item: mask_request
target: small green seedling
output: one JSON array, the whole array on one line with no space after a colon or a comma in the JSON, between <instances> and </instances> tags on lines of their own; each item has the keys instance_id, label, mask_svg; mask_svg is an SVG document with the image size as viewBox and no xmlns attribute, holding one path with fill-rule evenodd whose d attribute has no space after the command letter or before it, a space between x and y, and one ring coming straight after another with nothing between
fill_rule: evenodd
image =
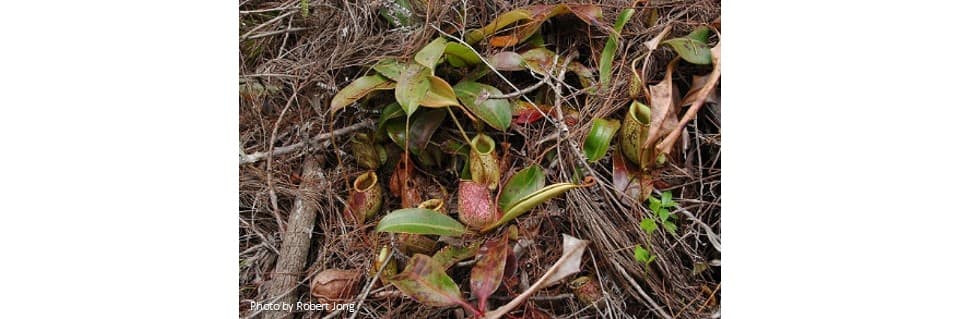
<instances>
[{"instance_id":1,"label":"small green seedling","mask_svg":"<svg viewBox=\"0 0 960 319\"><path fill-rule=\"evenodd\" d=\"M678 205L672 199L672 193L668 191L662 193L660 200L652 196L648 198L648 206L666 230L673 235L676 235L677 226L670 220L676 218L668 209ZM656 221L649 218L643 218L640 223L641 229L650 234L657 229Z\"/></svg>"},{"instance_id":2,"label":"small green seedling","mask_svg":"<svg viewBox=\"0 0 960 319\"><path fill-rule=\"evenodd\" d=\"M656 258L656 255L651 255L649 251L648 251L639 244L634 248L634 258L638 263L643 263L645 267L649 267L649 264L653 262Z\"/></svg>"}]
</instances>

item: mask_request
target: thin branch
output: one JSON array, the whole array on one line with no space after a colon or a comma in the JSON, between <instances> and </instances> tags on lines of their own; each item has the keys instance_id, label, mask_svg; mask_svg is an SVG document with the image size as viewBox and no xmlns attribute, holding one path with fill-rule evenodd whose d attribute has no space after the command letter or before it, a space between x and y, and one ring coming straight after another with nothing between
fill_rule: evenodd
<instances>
[{"instance_id":1,"label":"thin branch","mask_svg":"<svg viewBox=\"0 0 960 319\"><path fill-rule=\"evenodd\" d=\"M620 264L616 263L611 264L618 269L621 273L633 286L636 291L640 293L644 300L650 307L654 309L657 314L666 319L672 319L672 317L663 310L662 307L655 303L653 299L647 294L645 292L639 284L635 281L633 279Z\"/></svg>"},{"instance_id":2,"label":"thin branch","mask_svg":"<svg viewBox=\"0 0 960 319\"><path fill-rule=\"evenodd\" d=\"M255 27L249 31L244 34L240 36L240 41L247 40L250 35L257 31L266 26L274 23L281 20L286 17L292 15L298 11L290 11L285 13L263 23Z\"/></svg>"},{"instance_id":3,"label":"thin branch","mask_svg":"<svg viewBox=\"0 0 960 319\"><path fill-rule=\"evenodd\" d=\"M518 91L507 94L495 95L491 95L487 98L496 99L502 99L513 98L521 96L521 95L529 93L535 90L544 84L548 82L549 77L544 77L541 81L531 86Z\"/></svg>"},{"instance_id":4,"label":"thin branch","mask_svg":"<svg viewBox=\"0 0 960 319\"><path fill-rule=\"evenodd\" d=\"M319 134L313 137L309 140L309 144L325 142L327 142L320 146L326 146L329 139L353 132L362 128L368 127L372 125L373 121L369 119L357 123L328 133ZM240 165L254 163L264 159L272 153L268 152L256 152L252 154L241 154L239 162ZM298 150L304 147L308 144L302 141L286 146L273 149L272 155L284 155Z\"/></svg>"},{"instance_id":5,"label":"thin branch","mask_svg":"<svg viewBox=\"0 0 960 319\"><path fill-rule=\"evenodd\" d=\"M387 262L384 262L379 268L377 272L371 277L369 282L365 288L356 304L356 309L350 317L350 319L354 319L360 311L360 309L369 293L372 287L379 279L379 277L388 264ZM385 260L390 260L391 257L392 259L395 252L391 249L388 255Z\"/></svg>"},{"instance_id":6,"label":"thin branch","mask_svg":"<svg viewBox=\"0 0 960 319\"><path fill-rule=\"evenodd\" d=\"M693 221L698 224L706 231L708 240L711 244L717 251L717 252L721 252L720 236L713 232L713 231L709 225L702 221L693 214L687 210L680 206L676 206L677 211L681 212L686 216ZM662 196L661 191L655 189L654 191L658 195Z\"/></svg>"}]
</instances>

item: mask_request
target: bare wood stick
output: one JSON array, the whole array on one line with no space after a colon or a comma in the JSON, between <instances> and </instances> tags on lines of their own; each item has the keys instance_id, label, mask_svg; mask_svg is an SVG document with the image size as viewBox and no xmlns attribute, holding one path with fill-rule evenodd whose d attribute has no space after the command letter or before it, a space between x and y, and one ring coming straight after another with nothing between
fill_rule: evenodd
<instances>
[{"instance_id":1,"label":"bare wood stick","mask_svg":"<svg viewBox=\"0 0 960 319\"><path fill-rule=\"evenodd\" d=\"M334 137L350 133L365 127L371 126L373 121L368 119L352 125L328 133L318 134L310 139L310 143L316 143L328 140ZM239 162L240 165L257 162L266 158L270 154L269 150L268 152L257 152L250 154L241 154ZM298 142L287 146L275 148L272 153L274 155L283 155L300 149L306 146L307 144L303 142Z\"/></svg>"},{"instance_id":2,"label":"bare wood stick","mask_svg":"<svg viewBox=\"0 0 960 319\"><path fill-rule=\"evenodd\" d=\"M495 95L491 95L487 98L496 99L504 99L518 97L521 95L529 93L535 90L547 82L550 78L545 76L541 81L531 86L518 91L513 92L508 94Z\"/></svg>"},{"instance_id":3,"label":"bare wood stick","mask_svg":"<svg viewBox=\"0 0 960 319\"><path fill-rule=\"evenodd\" d=\"M288 221L288 231L283 234L283 239L279 257L268 289L268 295L272 298L278 298L277 302L283 304L295 304L297 295L286 293L296 289L299 284L303 269L306 265L307 257L318 208L315 199L319 180L321 179L319 165L313 158L307 158L304 164L301 184L299 188L300 195L296 198L293 210ZM268 311L265 317L270 319L283 317L290 314L283 311Z\"/></svg>"}]
</instances>

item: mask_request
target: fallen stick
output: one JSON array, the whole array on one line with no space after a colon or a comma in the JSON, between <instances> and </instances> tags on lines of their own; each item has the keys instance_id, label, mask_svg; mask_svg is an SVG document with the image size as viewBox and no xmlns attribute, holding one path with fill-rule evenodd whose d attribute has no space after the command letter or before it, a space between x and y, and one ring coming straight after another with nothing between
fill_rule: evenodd
<instances>
[{"instance_id":1,"label":"fallen stick","mask_svg":"<svg viewBox=\"0 0 960 319\"><path fill-rule=\"evenodd\" d=\"M290 292L296 289L300 282L303 270L306 265L307 257L318 208L316 202L318 183L321 178L317 161L312 158L307 158L302 173L302 181L299 188L299 194L296 198L292 212L288 219L288 231L283 234L282 243L276 267L274 269L272 278L269 283L268 296L275 299L278 304L295 304L297 300L297 295ZM280 318L291 315L284 311L270 311L265 313L265 318Z\"/></svg>"},{"instance_id":2,"label":"fallen stick","mask_svg":"<svg viewBox=\"0 0 960 319\"><path fill-rule=\"evenodd\" d=\"M360 129L372 125L373 121L368 119L352 125L326 133L316 135L309 140L311 144L329 140L330 139L342 135L347 134ZM257 152L250 154L241 154L239 162L240 165L254 163L264 159L271 153L269 152ZM300 149L308 145L304 142L298 142L290 145L276 148L273 151L272 155L283 155Z\"/></svg>"}]
</instances>

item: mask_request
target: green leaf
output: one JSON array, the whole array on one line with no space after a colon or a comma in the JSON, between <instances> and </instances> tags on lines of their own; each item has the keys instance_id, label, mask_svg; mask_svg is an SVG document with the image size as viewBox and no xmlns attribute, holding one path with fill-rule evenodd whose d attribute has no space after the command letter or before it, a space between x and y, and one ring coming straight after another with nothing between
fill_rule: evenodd
<instances>
[{"instance_id":1,"label":"green leaf","mask_svg":"<svg viewBox=\"0 0 960 319\"><path fill-rule=\"evenodd\" d=\"M615 136L621 125L618 120L608 120L600 118L597 118L593 123L591 130L584 141L583 148L589 162L595 162L602 158L607 153L611 140Z\"/></svg>"},{"instance_id":2,"label":"green leaf","mask_svg":"<svg viewBox=\"0 0 960 319\"><path fill-rule=\"evenodd\" d=\"M397 84L378 74L358 78L341 90L335 95L330 104L332 114L347 106L374 91L379 90L386 90L393 89Z\"/></svg>"},{"instance_id":3,"label":"green leaf","mask_svg":"<svg viewBox=\"0 0 960 319\"><path fill-rule=\"evenodd\" d=\"M460 58L456 56L450 55L446 56L446 60L451 66L459 68L466 67L468 66L466 62Z\"/></svg>"},{"instance_id":4,"label":"green leaf","mask_svg":"<svg viewBox=\"0 0 960 319\"><path fill-rule=\"evenodd\" d=\"M455 67L472 66L482 63L480 56L477 55L477 53L468 47L456 42L448 42L443 52L448 56L448 60L450 60L452 65L453 63L451 58L456 58L463 62L464 65L454 65Z\"/></svg>"},{"instance_id":5,"label":"green leaf","mask_svg":"<svg viewBox=\"0 0 960 319\"><path fill-rule=\"evenodd\" d=\"M410 120L410 144L407 146L407 130L403 120L398 119L390 121L386 124L387 134L393 142L402 148L409 146L412 153L419 156L427 147L427 143L443 122L447 117L447 111L440 109L432 109L415 114Z\"/></svg>"},{"instance_id":6,"label":"green leaf","mask_svg":"<svg viewBox=\"0 0 960 319\"><path fill-rule=\"evenodd\" d=\"M423 99L421 100L420 104L425 107L435 107L460 106L455 93L453 89L446 81L439 77L430 75L428 79L430 84L429 88Z\"/></svg>"},{"instance_id":7,"label":"green leaf","mask_svg":"<svg viewBox=\"0 0 960 319\"><path fill-rule=\"evenodd\" d=\"M396 210L383 217L377 226L376 230L380 232L405 233L431 235L439 235L455 237L459 237L466 231L465 227L456 220L448 216L429 209L419 208L406 208L404 209Z\"/></svg>"},{"instance_id":8,"label":"green leaf","mask_svg":"<svg viewBox=\"0 0 960 319\"><path fill-rule=\"evenodd\" d=\"M509 126L512 116L510 104L506 99L493 99L487 98L491 95L502 95L501 91L492 86L475 82L465 81L457 84L453 88L457 96L466 108L482 120L491 126L501 131L505 131Z\"/></svg>"},{"instance_id":9,"label":"green leaf","mask_svg":"<svg viewBox=\"0 0 960 319\"><path fill-rule=\"evenodd\" d=\"M662 203L662 207L666 207L667 208L676 206L676 201L675 203L672 199L672 193L669 191L667 191L662 193L661 199Z\"/></svg>"},{"instance_id":10,"label":"green leaf","mask_svg":"<svg viewBox=\"0 0 960 319\"><path fill-rule=\"evenodd\" d=\"M709 36L711 32L710 28L706 26L700 26L684 37L704 43L708 41Z\"/></svg>"},{"instance_id":11,"label":"green leaf","mask_svg":"<svg viewBox=\"0 0 960 319\"><path fill-rule=\"evenodd\" d=\"M535 192L540 189L544 188L545 184L545 176L543 170L537 165L532 165L511 176L504 186L500 194L498 202L500 209L505 211L510 207L514 205L521 199Z\"/></svg>"},{"instance_id":12,"label":"green leaf","mask_svg":"<svg viewBox=\"0 0 960 319\"><path fill-rule=\"evenodd\" d=\"M498 16L492 22L481 28L472 30L466 34L465 41L470 44L474 44L482 39L495 33L502 28L519 21L532 19L530 10L523 8L509 11Z\"/></svg>"},{"instance_id":13,"label":"green leaf","mask_svg":"<svg viewBox=\"0 0 960 319\"><path fill-rule=\"evenodd\" d=\"M668 220L667 220L662 223L665 229L671 234L675 236L677 235L676 230L677 230L677 226L675 224Z\"/></svg>"},{"instance_id":14,"label":"green leaf","mask_svg":"<svg viewBox=\"0 0 960 319\"><path fill-rule=\"evenodd\" d=\"M602 52L599 66L600 80L601 85L604 89L608 87L612 74L612 67L614 54L616 53L619 43L620 33L625 25L636 11L632 7L621 12L616 21L613 28L615 32L609 36L609 37Z\"/></svg>"},{"instance_id":15,"label":"green leaf","mask_svg":"<svg viewBox=\"0 0 960 319\"><path fill-rule=\"evenodd\" d=\"M685 60L690 63L706 65L712 63L712 57L710 49L705 43L688 38L675 38L661 42L670 46Z\"/></svg>"},{"instance_id":16,"label":"green leaf","mask_svg":"<svg viewBox=\"0 0 960 319\"><path fill-rule=\"evenodd\" d=\"M378 129L382 129L387 122L392 119L401 117L405 114L399 104L400 103L393 102L385 107L381 113L379 120L377 125Z\"/></svg>"},{"instance_id":17,"label":"green leaf","mask_svg":"<svg viewBox=\"0 0 960 319\"><path fill-rule=\"evenodd\" d=\"M430 83L429 78L430 74L430 70L416 63L410 63L405 66L396 85L395 96L397 101L408 117L414 113L430 87Z\"/></svg>"},{"instance_id":18,"label":"green leaf","mask_svg":"<svg viewBox=\"0 0 960 319\"><path fill-rule=\"evenodd\" d=\"M377 62L373 67L373 69L382 75L394 81L398 81L402 72L406 65L401 63L397 60L393 58L386 58Z\"/></svg>"},{"instance_id":19,"label":"green leaf","mask_svg":"<svg viewBox=\"0 0 960 319\"><path fill-rule=\"evenodd\" d=\"M646 233L651 234L656 230L657 226L655 222L651 219L645 218L641 220L640 225L641 227Z\"/></svg>"},{"instance_id":20,"label":"green leaf","mask_svg":"<svg viewBox=\"0 0 960 319\"><path fill-rule=\"evenodd\" d=\"M414 60L417 62L433 71L443 54L447 45L447 40L441 37L435 39L424 47L415 55Z\"/></svg>"},{"instance_id":21,"label":"green leaf","mask_svg":"<svg viewBox=\"0 0 960 319\"><path fill-rule=\"evenodd\" d=\"M537 48L528 50L521 54L522 61L523 66L541 75L546 75L548 71L555 67L554 72L558 71L559 67L560 66L554 67L554 61L557 60L558 65L564 63L556 59L556 55L557 54L550 50L545 48Z\"/></svg>"},{"instance_id":22,"label":"green leaf","mask_svg":"<svg viewBox=\"0 0 960 319\"><path fill-rule=\"evenodd\" d=\"M637 262L639 262L644 263L650 259L650 253L644 248L640 245L639 244L635 246L634 253L634 257Z\"/></svg>"},{"instance_id":23,"label":"green leaf","mask_svg":"<svg viewBox=\"0 0 960 319\"><path fill-rule=\"evenodd\" d=\"M655 212L660 210L661 206L661 201L653 197L649 197L651 198L648 198L649 204L650 209L654 211Z\"/></svg>"},{"instance_id":24,"label":"green leaf","mask_svg":"<svg viewBox=\"0 0 960 319\"><path fill-rule=\"evenodd\" d=\"M447 112L442 109L432 109L419 113L412 121L410 125L410 129L409 133L411 138L409 146L413 149L417 150L418 154L425 150L433 134L446 118Z\"/></svg>"},{"instance_id":25,"label":"green leaf","mask_svg":"<svg viewBox=\"0 0 960 319\"><path fill-rule=\"evenodd\" d=\"M470 284L472 295L478 299L478 303L479 309L486 309L486 304L488 297L494 293L500 285L503 277L508 254L510 251L509 240L509 236L506 232L498 238L489 240L486 243L480 250L481 257L471 271L470 278Z\"/></svg>"},{"instance_id":26,"label":"green leaf","mask_svg":"<svg viewBox=\"0 0 960 319\"><path fill-rule=\"evenodd\" d=\"M656 211L661 222L667 222L670 216L670 212L667 210L662 208Z\"/></svg>"},{"instance_id":27,"label":"green leaf","mask_svg":"<svg viewBox=\"0 0 960 319\"><path fill-rule=\"evenodd\" d=\"M387 123L386 128L388 136L401 148L409 146L411 152L419 156L426 147L432 136L445 119L447 112L442 109L430 109L416 114L410 118L410 123L409 132L411 139L408 146L406 141L407 133L405 124L403 119L393 120Z\"/></svg>"},{"instance_id":28,"label":"green leaf","mask_svg":"<svg viewBox=\"0 0 960 319\"><path fill-rule=\"evenodd\" d=\"M391 278L390 282L402 292L421 303L429 306L442 307L466 304L461 295L459 288L452 278L447 275L441 265L428 256L421 254L415 254L408 262L406 267L402 272Z\"/></svg>"},{"instance_id":29,"label":"green leaf","mask_svg":"<svg viewBox=\"0 0 960 319\"><path fill-rule=\"evenodd\" d=\"M448 245L440 249L432 258L440 264L443 269L447 269L459 262L474 256L477 254L480 248L480 241L473 241L470 245L463 247L452 245Z\"/></svg>"},{"instance_id":30,"label":"green leaf","mask_svg":"<svg viewBox=\"0 0 960 319\"><path fill-rule=\"evenodd\" d=\"M508 207L501 218L496 223L481 230L481 232L486 232L511 221L521 215L527 212L543 202L558 196L569 190L581 186L573 183L558 183L545 187L518 200L515 204Z\"/></svg>"}]
</instances>

